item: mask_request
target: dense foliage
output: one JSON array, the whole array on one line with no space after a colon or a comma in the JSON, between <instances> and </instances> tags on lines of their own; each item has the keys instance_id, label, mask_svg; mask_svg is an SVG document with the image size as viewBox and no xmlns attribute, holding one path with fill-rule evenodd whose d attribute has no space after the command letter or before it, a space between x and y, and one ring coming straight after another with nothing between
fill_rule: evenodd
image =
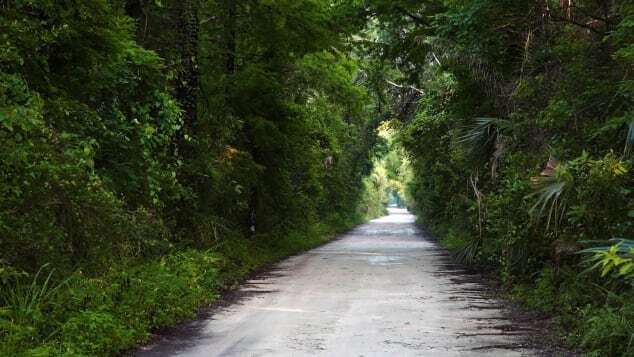
<instances>
[{"instance_id":1,"label":"dense foliage","mask_svg":"<svg viewBox=\"0 0 634 357\"><path fill-rule=\"evenodd\" d=\"M632 79L634 2L627 1L580 0L570 1L404 1L369 1L368 11L377 14L376 38L368 47L368 53L378 53L399 71L389 79L400 87L397 98L415 95L417 107L412 110L401 104L401 143L410 155L413 177L409 187L412 207L426 226L442 237L445 244L456 251L456 256L465 261L495 268L518 298L535 307L560 316L564 328L571 330L570 341L599 355L629 355L634 353L633 296L631 281L631 254L622 242L614 248L582 249L615 244L610 238L631 238L634 233L634 206L631 146L634 132ZM593 263L604 270L604 277L591 270Z\"/></svg>"},{"instance_id":2,"label":"dense foliage","mask_svg":"<svg viewBox=\"0 0 634 357\"><path fill-rule=\"evenodd\" d=\"M558 317L571 342L601 356L634 354L633 223L634 67L634 2L630 0L205 0L0 0L0 355L110 355L146 339L150 329L175 323L256 267L317 244L361 219L384 214L386 203L406 204L465 262L493 268L519 300Z\"/></svg>"},{"instance_id":3,"label":"dense foliage","mask_svg":"<svg viewBox=\"0 0 634 357\"><path fill-rule=\"evenodd\" d=\"M201 304L212 300L217 291L253 268L321 242L335 230L341 230L362 219L369 210L359 204L378 206L372 193L363 193L362 179L371 172L379 116L369 92L358 80L361 65L347 53L348 39L362 24L347 5L314 0L286 1L1 0L0 5L0 337L1 355L108 355L146 339L149 330L187 317Z\"/></svg>"}]
</instances>

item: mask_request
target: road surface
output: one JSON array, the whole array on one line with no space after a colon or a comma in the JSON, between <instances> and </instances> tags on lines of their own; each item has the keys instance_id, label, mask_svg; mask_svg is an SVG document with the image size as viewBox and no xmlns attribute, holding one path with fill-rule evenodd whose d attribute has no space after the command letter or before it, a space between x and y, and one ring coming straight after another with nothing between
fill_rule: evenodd
<instances>
[{"instance_id":1,"label":"road surface","mask_svg":"<svg viewBox=\"0 0 634 357\"><path fill-rule=\"evenodd\" d=\"M391 209L389 215L360 226L335 241L301 255L283 261L267 274L247 282L238 293L242 296L231 305L218 309L205 318L185 325L138 351L137 356L356 356L524 356L541 355L538 351L525 347L524 339L531 329L512 322L502 302L488 297L477 276L470 275L451 263L446 252L414 226L414 217L404 210Z\"/></svg>"}]
</instances>

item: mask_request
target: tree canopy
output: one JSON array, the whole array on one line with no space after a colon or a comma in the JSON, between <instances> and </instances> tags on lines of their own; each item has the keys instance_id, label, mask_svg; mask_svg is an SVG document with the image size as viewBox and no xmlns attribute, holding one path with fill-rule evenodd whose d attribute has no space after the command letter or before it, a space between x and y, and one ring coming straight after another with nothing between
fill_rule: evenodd
<instances>
[{"instance_id":1,"label":"tree canopy","mask_svg":"<svg viewBox=\"0 0 634 357\"><path fill-rule=\"evenodd\" d=\"M110 310L133 298L116 289L133 283L171 281L170 295L196 291L190 307L206 302L226 272L245 271L318 243L296 232L312 236L349 228L356 222L382 214L388 201L398 196L462 261L496 270L505 285L529 306L560 315L564 325L575 327L572 342L599 355L625 355L633 353L632 336L632 249L634 207L632 165L633 125L634 2L627 0L0 0L0 289L39 296L43 303L20 310L13 293L1 294L0 334L1 352L84 355L108 355L146 339L148 329L173 323L186 316L184 310L137 316L136 325L124 331L121 314L142 309ZM42 287L44 270L57 285L73 277L65 295L37 294L23 287ZM85 318L112 330L77 332ZM91 332L112 338L90 345ZM604 276L585 271L593 263L603 268ZM206 270L213 260L220 267L211 274ZM86 340L67 340L75 331Z\"/></svg>"}]
</instances>

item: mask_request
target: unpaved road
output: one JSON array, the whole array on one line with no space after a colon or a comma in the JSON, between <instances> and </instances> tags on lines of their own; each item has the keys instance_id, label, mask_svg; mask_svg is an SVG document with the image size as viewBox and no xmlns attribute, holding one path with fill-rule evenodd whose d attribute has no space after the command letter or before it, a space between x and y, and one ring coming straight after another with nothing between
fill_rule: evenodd
<instances>
[{"instance_id":1,"label":"unpaved road","mask_svg":"<svg viewBox=\"0 0 634 357\"><path fill-rule=\"evenodd\" d=\"M230 306L218 309L205 318L180 327L167 336L137 352L137 356L353 356L512 356L541 355L539 351L524 347L523 341L531 327L512 322L501 302L487 298L479 279L450 264L447 254L415 227L413 216L403 210L391 209L390 215L360 226L337 240L301 255L290 258L277 265L270 273L247 282L239 292L243 296Z\"/></svg>"}]
</instances>

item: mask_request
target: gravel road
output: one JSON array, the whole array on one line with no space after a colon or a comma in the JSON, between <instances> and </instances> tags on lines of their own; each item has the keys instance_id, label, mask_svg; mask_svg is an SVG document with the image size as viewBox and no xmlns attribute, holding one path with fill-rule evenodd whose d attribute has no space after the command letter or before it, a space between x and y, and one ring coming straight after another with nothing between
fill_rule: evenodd
<instances>
[{"instance_id":1,"label":"gravel road","mask_svg":"<svg viewBox=\"0 0 634 357\"><path fill-rule=\"evenodd\" d=\"M135 356L366 356L525 356L542 355L539 351L526 347L525 336L532 334L531 327L512 320L504 303L488 296L478 276L469 274L450 262L446 252L414 225L414 217L405 210L391 209L389 215L360 226L335 241L301 255L290 258L275 266L270 272L249 281L237 292L241 296L230 305L216 309L203 318L180 327L138 351Z\"/></svg>"}]
</instances>

